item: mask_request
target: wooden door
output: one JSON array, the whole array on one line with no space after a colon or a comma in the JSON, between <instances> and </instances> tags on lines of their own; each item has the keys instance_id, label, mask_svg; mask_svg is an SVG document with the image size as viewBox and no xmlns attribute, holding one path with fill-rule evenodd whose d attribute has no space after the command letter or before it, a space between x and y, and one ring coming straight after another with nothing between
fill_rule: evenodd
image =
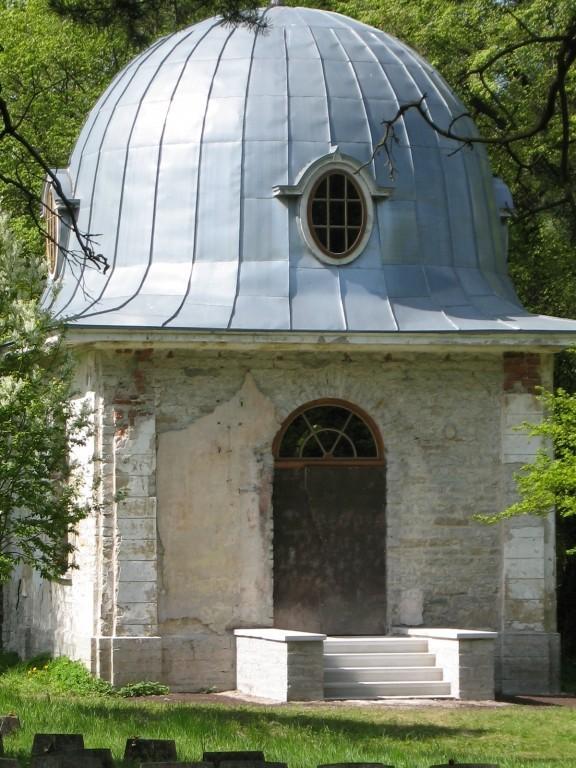
<instances>
[{"instance_id":1,"label":"wooden door","mask_svg":"<svg viewBox=\"0 0 576 768\"><path fill-rule=\"evenodd\" d=\"M365 431L357 425L351 430L352 419L347 416L351 412L335 400L329 403L311 406L301 414L312 413L304 420L315 433L311 444L302 419L299 424L299 439L290 434L290 426L299 416L294 417L280 434L273 495L274 523L274 622L277 627L330 634L384 634L386 630L386 531L385 526L386 492L385 467L375 439L371 449ZM337 441L340 445L349 432L364 439L364 447L357 450L360 440L356 440L356 448L330 450ZM289 451L296 455L291 457L284 455ZM322 456L319 446L326 450ZM347 423L345 432L339 431Z\"/></svg>"}]
</instances>

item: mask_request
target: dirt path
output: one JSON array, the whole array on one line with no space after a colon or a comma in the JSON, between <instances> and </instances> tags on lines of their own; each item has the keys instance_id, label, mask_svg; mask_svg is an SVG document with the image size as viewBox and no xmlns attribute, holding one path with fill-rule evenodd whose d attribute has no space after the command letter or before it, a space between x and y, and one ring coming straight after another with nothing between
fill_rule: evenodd
<instances>
[{"instance_id":1,"label":"dirt path","mask_svg":"<svg viewBox=\"0 0 576 768\"><path fill-rule=\"evenodd\" d=\"M495 701L464 701L444 699L387 699L369 700L301 702L287 703L247 696L234 691L219 693L172 693L167 695L142 697L137 700L164 704L168 703L198 705L208 704L249 705L268 707L312 706L316 708L336 708L347 706L388 708L401 707L435 707L452 709L470 707L495 708L508 706L512 704L531 706L555 706L576 708L576 694L562 694L555 696L526 695L511 697L502 697Z\"/></svg>"}]
</instances>

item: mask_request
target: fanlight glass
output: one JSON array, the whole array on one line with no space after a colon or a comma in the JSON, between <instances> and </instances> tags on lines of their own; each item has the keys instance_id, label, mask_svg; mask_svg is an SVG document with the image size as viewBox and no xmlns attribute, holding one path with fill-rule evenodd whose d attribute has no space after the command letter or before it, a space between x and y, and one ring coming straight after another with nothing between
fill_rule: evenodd
<instances>
[{"instance_id":1,"label":"fanlight glass","mask_svg":"<svg viewBox=\"0 0 576 768\"><path fill-rule=\"evenodd\" d=\"M358 414L342 406L328 404L313 406L297 415L286 429L282 437L278 454L279 459L287 459L321 461L344 461L368 459L375 459L379 457L378 445L371 428Z\"/></svg>"}]
</instances>

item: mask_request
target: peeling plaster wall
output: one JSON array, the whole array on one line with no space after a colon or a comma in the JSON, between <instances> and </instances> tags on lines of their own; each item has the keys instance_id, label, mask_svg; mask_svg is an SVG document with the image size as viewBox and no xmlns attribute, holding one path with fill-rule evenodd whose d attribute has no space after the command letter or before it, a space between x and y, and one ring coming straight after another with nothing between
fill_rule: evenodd
<instances>
[{"instance_id":1,"label":"peeling plaster wall","mask_svg":"<svg viewBox=\"0 0 576 768\"><path fill-rule=\"evenodd\" d=\"M165 660L165 670L171 679L179 683L188 676L205 688L214 685L214 670L206 677L205 660L197 657L199 650L193 642L188 658L185 649L191 645L182 638L194 638L209 643L211 635L218 646L218 637L239 626L272 624L272 581L270 567L271 525L270 506L272 471L270 445L278 428L271 402L258 391L248 373L241 389L229 400L185 428L158 434L158 528L160 589L158 605L159 634L170 637L171 658ZM217 675L227 677L226 687L234 687L231 671L230 645L226 644L216 656L222 660Z\"/></svg>"},{"instance_id":2,"label":"peeling plaster wall","mask_svg":"<svg viewBox=\"0 0 576 768\"><path fill-rule=\"evenodd\" d=\"M86 659L84 632L73 612L80 609L83 625L93 633L92 669L108 679L159 677L176 689L231 688L235 683L233 627L273 625L272 584L272 441L284 419L301 404L324 397L345 399L367 411L381 431L387 459L387 626L445 626L525 632L524 641L537 637L527 656L546 639L549 662L554 656L554 581L550 522L537 520L514 530L479 524L473 516L497 512L511 501L511 475L519 456L533 449L520 434L509 438L512 415L537 413L539 406L530 389L541 361L507 363L499 353L445 354L307 351L218 352L213 350L122 349L96 352L98 447L101 457L101 510L87 525L80 552L86 563L68 587L38 587L30 605L40 606L50 590L61 590L27 624L35 638L44 637L58 649ZM13 623L7 633L14 646L25 636ZM8 600L15 606L14 586ZM79 609L78 595L86 601Z\"/></svg>"}]
</instances>

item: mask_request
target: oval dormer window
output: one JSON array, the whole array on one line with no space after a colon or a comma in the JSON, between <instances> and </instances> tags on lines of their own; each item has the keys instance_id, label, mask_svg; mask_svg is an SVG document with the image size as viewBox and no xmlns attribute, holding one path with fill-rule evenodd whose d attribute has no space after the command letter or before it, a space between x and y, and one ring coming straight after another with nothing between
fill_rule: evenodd
<instances>
[{"instance_id":1,"label":"oval dormer window","mask_svg":"<svg viewBox=\"0 0 576 768\"><path fill-rule=\"evenodd\" d=\"M336 260L346 259L353 254L362 240L366 226L366 203L361 188L351 175L339 169L324 174L316 181L309 196L307 216L309 229L316 245L324 255Z\"/></svg>"}]
</instances>

